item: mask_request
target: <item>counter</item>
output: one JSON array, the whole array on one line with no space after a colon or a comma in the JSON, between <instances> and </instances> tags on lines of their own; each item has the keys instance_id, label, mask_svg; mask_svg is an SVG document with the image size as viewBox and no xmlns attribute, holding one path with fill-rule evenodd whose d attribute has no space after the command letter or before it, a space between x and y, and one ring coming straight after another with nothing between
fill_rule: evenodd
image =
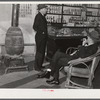
<instances>
[{"instance_id":1,"label":"counter","mask_svg":"<svg viewBox=\"0 0 100 100\"><path fill-rule=\"evenodd\" d=\"M48 38L47 49L47 55L46 56L47 60L50 60L53 56L57 50L58 50L65 53L68 47L77 47L82 44L82 38L86 37L84 36L50 36L50 34Z\"/></svg>"}]
</instances>

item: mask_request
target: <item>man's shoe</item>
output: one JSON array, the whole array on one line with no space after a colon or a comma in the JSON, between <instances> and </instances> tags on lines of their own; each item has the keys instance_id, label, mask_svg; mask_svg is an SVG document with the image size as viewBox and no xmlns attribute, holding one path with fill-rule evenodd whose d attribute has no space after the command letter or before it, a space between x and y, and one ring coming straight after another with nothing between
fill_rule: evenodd
<instances>
[{"instance_id":1,"label":"man's shoe","mask_svg":"<svg viewBox=\"0 0 100 100\"><path fill-rule=\"evenodd\" d=\"M34 70L39 72L40 73L44 71L40 69L36 69Z\"/></svg>"},{"instance_id":2,"label":"man's shoe","mask_svg":"<svg viewBox=\"0 0 100 100\"><path fill-rule=\"evenodd\" d=\"M49 84L52 84L59 85L59 80L55 81L57 80L53 80L49 82L47 81L45 81Z\"/></svg>"},{"instance_id":3,"label":"man's shoe","mask_svg":"<svg viewBox=\"0 0 100 100\"><path fill-rule=\"evenodd\" d=\"M44 73L38 75L38 78L50 78L50 72L49 71L45 71Z\"/></svg>"},{"instance_id":4,"label":"man's shoe","mask_svg":"<svg viewBox=\"0 0 100 100\"><path fill-rule=\"evenodd\" d=\"M44 66L40 67L43 69L46 67Z\"/></svg>"},{"instance_id":5,"label":"man's shoe","mask_svg":"<svg viewBox=\"0 0 100 100\"><path fill-rule=\"evenodd\" d=\"M41 68L34 67L35 70L37 71L41 71Z\"/></svg>"},{"instance_id":6,"label":"man's shoe","mask_svg":"<svg viewBox=\"0 0 100 100\"><path fill-rule=\"evenodd\" d=\"M51 79L50 79L46 81L47 83L50 82L54 81L56 79L53 78Z\"/></svg>"}]
</instances>

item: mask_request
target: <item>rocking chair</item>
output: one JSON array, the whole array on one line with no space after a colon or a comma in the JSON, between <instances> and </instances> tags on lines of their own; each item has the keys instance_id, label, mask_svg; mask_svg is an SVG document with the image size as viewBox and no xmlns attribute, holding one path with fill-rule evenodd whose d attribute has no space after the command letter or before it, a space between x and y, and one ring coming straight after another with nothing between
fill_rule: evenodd
<instances>
[{"instance_id":1,"label":"rocking chair","mask_svg":"<svg viewBox=\"0 0 100 100\"><path fill-rule=\"evenodd\" d=\"M66 73L67 71L67 78L65 83L65 87L68 88L77 88L75 89L83 88L88 89L93 88L92 83L92 81L94 77L95 68L96 69L98 64L100 60L100 48L98 48L97 52L91 56L84 58L80 58L73 60L72 60L68 62L69 66L65 66L64 69ZM87 80L85 84L81 84L82 83L85 81L82 82L81 80L81 83L80 82L76 82L75 79L75 77L78 81L82 79L84 80L85 78ZM71 48L72 50L72 47Z\"/></svg>"}]
</instances>

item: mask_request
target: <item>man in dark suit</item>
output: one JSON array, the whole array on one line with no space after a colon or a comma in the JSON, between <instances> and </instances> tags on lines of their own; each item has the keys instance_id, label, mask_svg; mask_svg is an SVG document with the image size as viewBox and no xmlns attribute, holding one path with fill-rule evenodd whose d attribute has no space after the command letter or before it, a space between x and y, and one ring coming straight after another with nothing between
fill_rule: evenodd
<instances>
[{"instance_id":1,"label":"man in dark suit","mask_svg":"<svg viewBox=\"0 0 100 100\"><path fill-rule=\"evenodd\" d=\"M41 71L43 62L44 60L45 55L45 51L47 40L48 35L47 32L47 22L45 16L47 12L47 6L44 4L39 4L38 7L38 11L39 11L35 18L33 26L33 28L36 32L35 39L36 44L36 48L35 63L35 67L34 65L35 70L40 71Z\"/></svg>"},{"instance_id":2,"label":"man in dark suit","mask_svg":"<svg viewBox=\"0 0 100 100\"><path fill-rule=\"evenodd\" d=\"M38 75L38 78L49 78L51 74L51 76L53 76L52 78L46 81L46 82L50 84L54 84L58 85L59 83L59 69L63 66L65 66L69 64L67 63L71 60L72 60L76 59L80 57L80 58L84 58L94 54L98 50L98 46L100 43L100 35L98 30L93 28L90 28L88 32L87 30L87 40L86 38L84 42L83 40L83 46L80 46L77 51L76 51L70 55L57 51L53 57L50 68L45 71L45 72L40 75Z\"/></svg>"}]
</instances>

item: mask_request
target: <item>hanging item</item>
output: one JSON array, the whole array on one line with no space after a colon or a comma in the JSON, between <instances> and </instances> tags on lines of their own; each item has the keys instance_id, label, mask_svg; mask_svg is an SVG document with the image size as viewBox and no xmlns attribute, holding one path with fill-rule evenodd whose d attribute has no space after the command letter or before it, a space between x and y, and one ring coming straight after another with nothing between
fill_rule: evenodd
<instances>
[{"instance_id":1,"label":"hanging item","mask_svg":"<svg viewBox=\"0 0 100 100\"><path fill-rule=\"evenodd\" d=\"M83 23L86 19L86 14L87 10L86 6L88 5L84 4L83 3L81 12L81 16Z\"/></svg>"}]
</instances>

